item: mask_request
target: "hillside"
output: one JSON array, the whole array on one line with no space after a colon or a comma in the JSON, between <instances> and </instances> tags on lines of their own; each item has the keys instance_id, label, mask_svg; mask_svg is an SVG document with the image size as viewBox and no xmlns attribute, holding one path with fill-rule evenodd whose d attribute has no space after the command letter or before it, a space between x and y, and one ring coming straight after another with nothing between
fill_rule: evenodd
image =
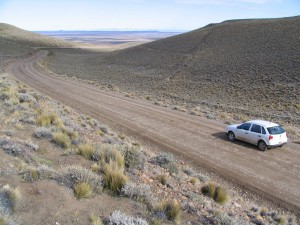
<instances>
[{"instance_id":1,"label":"hillside","mask_svg":"<svg viewBox=\"0 0 300 225\"><path fill-rule=\"evenodd\" d=\"M0 56L11 56L23 54L29 52L31 52L34 48L39 47L71 47L72 45L71 43L58 39L52 38L21 29L11 25L3 23L0 23Z\"/></svg>"},{"instance_id":2,"label":"hillside","mask_svg":"<svg viewBox=\"0 0 300 225\"><path fill-rule=\"evenodd\" d=\"M290 18L254 20L239 20L227 21L217 24L213 24L191 32L126 49L103 54L98 54L75 50L60 50L55 52L55 56L48 59L47 66L56 73L71 75L84 79L93 80L105 85L113 85L125 91L146 96L172 104L184 105L190 107L201 106L207 114L217 110L230 114L241 115L240 118L253 117L260 117L299 124L300 120L299 104L300 88L299 72L300 68L300 16Z\"/></svg>"}]
</instances>

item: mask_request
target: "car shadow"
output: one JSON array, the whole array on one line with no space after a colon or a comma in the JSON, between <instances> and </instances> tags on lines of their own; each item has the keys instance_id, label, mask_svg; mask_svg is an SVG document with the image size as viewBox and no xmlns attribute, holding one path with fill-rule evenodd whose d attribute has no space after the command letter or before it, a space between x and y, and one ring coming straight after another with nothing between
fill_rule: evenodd
<instances>
[{"instance_id":1,"label":"car shadow","mask_svg":"<svg viewBox=\"0 0 300 225\"><path fill-rule=\"evenodd\" d=\"M216 138L217 138L236 145L248 148L254 150L259 151L259 148L258 150L257 146L251 144L243 141L237 140L236 140L233 142L229 141L227 136L225 132L218 132L211 135Z\"/></svg>"}]
</instances>

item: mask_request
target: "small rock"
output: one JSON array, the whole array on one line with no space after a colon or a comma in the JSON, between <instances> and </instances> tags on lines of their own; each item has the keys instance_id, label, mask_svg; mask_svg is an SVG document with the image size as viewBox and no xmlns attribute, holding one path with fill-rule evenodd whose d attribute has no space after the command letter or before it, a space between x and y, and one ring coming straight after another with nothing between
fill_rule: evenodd
<instances>
[{"instance_id":1,"label":"small rock","mask_svg":"<svg viewBox=\"0 0 300 225\"><path fill-rule=\"evenodd\" d=\"M233 203L235 207L240 208L241 206L241 205L235 202Z\"/></svg>"}]
</instances>

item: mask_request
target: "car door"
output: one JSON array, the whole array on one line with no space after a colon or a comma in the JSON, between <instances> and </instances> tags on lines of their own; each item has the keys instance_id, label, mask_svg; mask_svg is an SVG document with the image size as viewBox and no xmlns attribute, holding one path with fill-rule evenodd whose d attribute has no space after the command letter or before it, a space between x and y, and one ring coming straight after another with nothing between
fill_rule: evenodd
<instances>
[{"instance_id":1,"label":"car door","mask_svg":"<svg viewBox=\"0 0 300 225\"><path fill-rule=\"evenodd\" d=\"M262 136L261 131L262 133L262 128L261 126L256 124L252 124L252 125L249 131L247 138L248 138L247 141L248 142L256 145L261 138Z\"/></svg>"},{"instance_id":2,"label":"car door","mask_svg":"<svg viewBox=\"0 0 300 225\"><path fill-rule=\"evenodd\" d=\"M241 124L241 125L237 127L237 130L235 134L236 138L240 140L246 140L248 139L247 135L248 137L250 126L251 128L251 123L245 123Z\"/></svg>"}]
</instances>

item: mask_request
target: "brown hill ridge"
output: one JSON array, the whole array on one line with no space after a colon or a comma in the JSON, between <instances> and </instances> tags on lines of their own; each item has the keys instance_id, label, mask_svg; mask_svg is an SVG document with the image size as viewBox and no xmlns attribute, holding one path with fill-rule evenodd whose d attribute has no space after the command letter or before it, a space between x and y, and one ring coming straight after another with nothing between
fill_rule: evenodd
<instances>
[{"instance_id":1,"label":"brown hill ridge","mask_svg":"<svg viewBox=\"0 0 300 225\"><path fill-rule=\"evenodd\" d=\"M123 50L107 53L90 53L86 51L57 51L56 56L49 59L48 65L50 69L58 73L67 74L85 79L94 80L104 84L114 84L123 90L153 96L157 99L161 98L174 104L186 104L190 106L204 105L214 110L218 109L231 113L241 113L250 117L260 117L288 122L300 122L299 102L300 90L300 79L299 75L300 67L300 16L288 18L226 21L218 24L213 24L194 31Z\"/></svg>"},{"instance_id":2,"label":"brown hill ridge","mask_svg":"<svg viewBox=\"0 0 300 225\"><path fill-rule=\"evenodd\" d=\"M12 56L26 53L31 52L34 48L41 47L71 47L75 45L66 41L45 36L28 31L24 30L8 24L0 23L0 56Z\"/></svg>"}]
</instances>

